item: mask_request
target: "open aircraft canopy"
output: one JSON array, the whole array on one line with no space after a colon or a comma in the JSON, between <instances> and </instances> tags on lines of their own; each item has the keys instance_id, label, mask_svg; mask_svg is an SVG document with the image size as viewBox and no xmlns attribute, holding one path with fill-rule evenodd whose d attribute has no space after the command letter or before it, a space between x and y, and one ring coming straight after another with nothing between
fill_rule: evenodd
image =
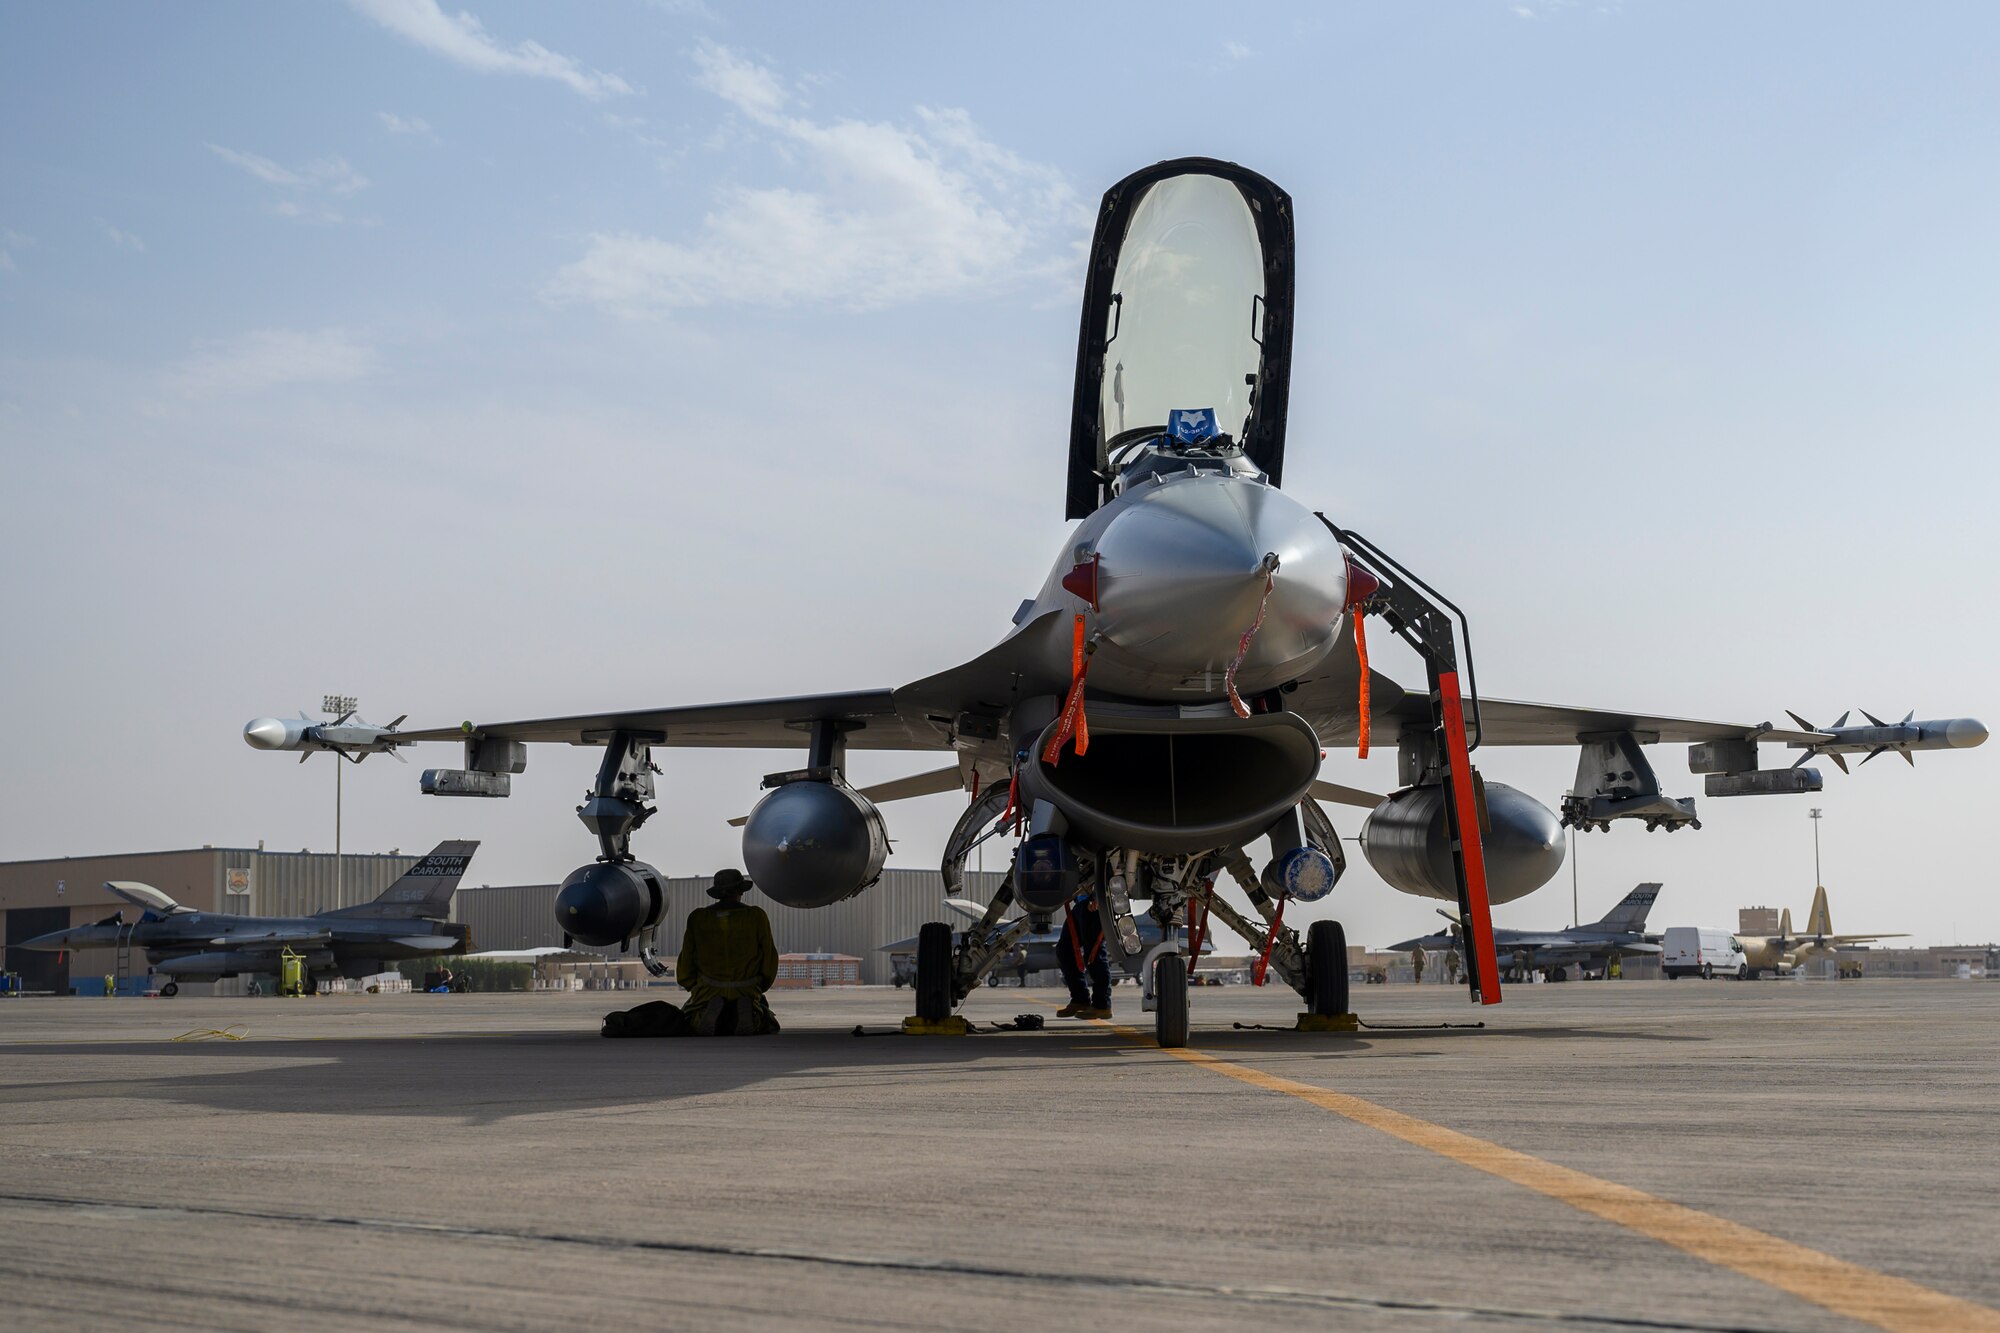
<instances>
[{"instance_id":1,"label":"open aircraft canopy","mask_svg":"<svg viewBox=\"0 0 2000 1333\"><path fill-rule=\"evenodd\" d=\"M1104 196L1090 254L1082 311L1069 464L1066 517L1082 518L1106 499L1113 454L1121 444L1164 433L1170 411L1213 410L1215 432L1229 436L1276 485L1282 480L1294 290L1294 240L1290 196L1263 176L1234 164L1206 158L1184 158L1147 167L1113 186Z\"/></svg>"},{"instance_id":2,"label":"open aircraft canopy","mask_svg":"<svg viewBox=\"0 0 2000 1333\"><path fill-rule=\"evenodd\" d=\"M103 887L115 895L144 909L152 911L162 916L184 913L192 910L180 904L170 896L154 886L134 881L106 881Z\"/></svg>"}]
</instances>

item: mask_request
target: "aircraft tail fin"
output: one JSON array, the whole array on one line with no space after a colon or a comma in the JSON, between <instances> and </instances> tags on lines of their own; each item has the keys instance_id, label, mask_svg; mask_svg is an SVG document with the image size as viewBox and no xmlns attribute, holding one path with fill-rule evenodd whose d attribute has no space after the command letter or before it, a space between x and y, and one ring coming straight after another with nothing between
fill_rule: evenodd
<instances>
[{"instance_id":1,"label":"aircraft tail fin","mask_svg":"<svg viewBox=\"0 0 2000 1333\"><path fill-rule=\"evenodd\" d=\"M1594 925L1609 930L1639 933L1644 931L1647 918L1662 886L1656 882L1639 884Z\"/></svg>"},{"instance_id":2,"label":"aircraft tail fin","mask_svg":"<svg viewBox=\"0 0 2000 1333\"><path fill-rule=\"evenodd\" d=\"M1832 931L1827 894L1824 886L1817 886L1807 923L1806 934L1814 936L1832 935Z\"/></svg>"},{"instance_id":3,"label":"aircraft tail fin","mask_svg":"<svg viewBox=\"0 0 2000 1333\"><path fill-rule=\"evenodd\" d=\"M1789 908L1782 909L1779 930L1779 936L1788 938L1793 935L1791 916Z\"/></svg>"},{"instance_id":4,"label":"aircraft tail fin","mask_svg":"<svg viewBox=\"0 0 2000 1333\"><path fill-rule=\"evenodd\" d=\"M444 841L420 860L372 902L356 906L317 914L324 918L410 919L444 920L449 917L451 899L479 844L475 841Z\"/></svg>"}]
</instances>

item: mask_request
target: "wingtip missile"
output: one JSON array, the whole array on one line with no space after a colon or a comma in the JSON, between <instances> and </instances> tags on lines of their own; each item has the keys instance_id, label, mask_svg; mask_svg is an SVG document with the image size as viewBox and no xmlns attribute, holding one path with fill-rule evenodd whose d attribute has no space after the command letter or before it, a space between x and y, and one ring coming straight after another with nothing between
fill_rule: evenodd
<instances>
[{"instance_id":1,"label":"wingtip missile","mask_svg":"<svg viewBox=\"0 0 2000 1333\"><path fill-rule=\"evenodd\" d=\"M1845 772L1850 771L1844 755L1862 754L1861 765L1886 752L1897 752L1913 767L1915 751L1969 748L1983 744L1989 735L1986 726L1975 718L1915 720L1913 709L1898 723L1887 723L1865 709L1844 711L1832 726L1817 729L1791 709L1787 714L1805 730L1819 732L1825 739L1809 742L1795 741L1791 744L1805 751L1799 763L1824 754ZM1869 725L1846 725L1851 712L1859 712Z\"/></svg>"},{"instance_id":2,"label":"wingtip missile","mask_svg":"<svg viewBox=\"0 0 2000 1333\"><path fill-rule=\"evenodd\" d=\"M253 748L266 751L299 751L302 761L312 753L326 751L356 762L373 753L393 753L398 745L406 743L396 732L402 718L386 727L372 726L349 712L331 722L315 723L302 713L298 719L256 718L245 725L243 734L246 743Z\"/></svg>"}]
</instances>

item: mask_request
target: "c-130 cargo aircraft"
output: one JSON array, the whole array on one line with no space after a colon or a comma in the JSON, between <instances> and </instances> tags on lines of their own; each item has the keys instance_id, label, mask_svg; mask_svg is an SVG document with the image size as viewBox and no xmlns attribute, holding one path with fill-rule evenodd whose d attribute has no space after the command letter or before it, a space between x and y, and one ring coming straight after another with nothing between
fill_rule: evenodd
<instances>
[{"instance_id":1,"label":"c-130 cargo aircraft","mask_svg":"<svg viewBox=\"0 0 2000 1333\"><path fill-rule=\"evenodd\" d=\"M1267 178L1233 163L1193 157L1148 166L1111 187L1099 210L1084 290L1067 473L1066 518L1078 520L1041 589L1016 611L1012 632L975 660L895 688L404 731L383 727L323 736L307 722L252 721L245 739L263 749L329 749L347 759L416 742L462 741L464 768L426 771L422 790L435 795L505 796L534 742L605 746L605 757L580 815L601 854L564 880L556 910L566 936L597 946L634 943L651 966L665 902L660 873L633 855L632 836L652 814L656 747L804 748L802 766L770 777L743 830L744 862L757 886L781 904L813 908L849 898L877 881L889 849L881 802L956 789L971 793L942 858L945 895L958 894L970 850L991 837L1011 841L1015 858L982 923L962 933L935 922L918 939L916 1019L939 1024L1026 932L1044 930L1082 886L1097 886L1112 961L1147 985L1162 1045L1188 1041L1187 954L1215 929L1231 929L1306 1000L1307 1014L1331 1021L1348 1011L1345 933L1336 921L1315 922L1304 937L1282 921L1285 903L1323 899L1345 867L1325 801L1369 808L1360 841L1370 864L1397 890L1457 902L1468 934L1469 991L1484 1004L1501 999L1488 908L1545 884L1564 860L1563 823L1589 829L1627 818L1670 829L1695 822L1693 799L1665 796L1642 747L1685 742L1711 797L1818 790L1817 769L1758 767L1760 742L1817 750L1839 739L1826 733L1479 698L1464 620L1444 598L1361 534L1342 530L1283 491L1294 288L1292 200ZM1559 817L1519 790L1479 780L1469 756L1480 745L1579 745L1578 779ZM1324 747L1394 743L1401 787L1383 797L1317 780ZM857 791L844 776L853 749L951 752L953 766ZM1365 629L1373 616L1425 659L1426 686L1410 692L1367 665ZM1960 746L1984 740L1984 728L1965 720L1928 727ZM1225 872L1247 892L1253 916L1213 892ZM1166 927L1141 937L1138 912Z\"/></svg>"}]
</instances>

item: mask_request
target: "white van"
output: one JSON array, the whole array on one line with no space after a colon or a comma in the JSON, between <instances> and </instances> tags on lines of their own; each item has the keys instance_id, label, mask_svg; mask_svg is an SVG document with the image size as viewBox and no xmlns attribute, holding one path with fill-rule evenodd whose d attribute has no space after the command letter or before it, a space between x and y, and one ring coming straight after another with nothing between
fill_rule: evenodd
<instances>
[{"instance_id":1,"label":"white van","mask_svg":"<svg viewBox=\"0 0 2000 1333\"><path fill-rule=\"evenodd\" d=\"M1739 941L1729 932L1691 927L1670 927L1663 934L1661 964L1663 974L1670 979L1686 976L1714 977L1718 975L1746 979L1750 976L1746 956Z\"/></svg>"}]
</instances>

